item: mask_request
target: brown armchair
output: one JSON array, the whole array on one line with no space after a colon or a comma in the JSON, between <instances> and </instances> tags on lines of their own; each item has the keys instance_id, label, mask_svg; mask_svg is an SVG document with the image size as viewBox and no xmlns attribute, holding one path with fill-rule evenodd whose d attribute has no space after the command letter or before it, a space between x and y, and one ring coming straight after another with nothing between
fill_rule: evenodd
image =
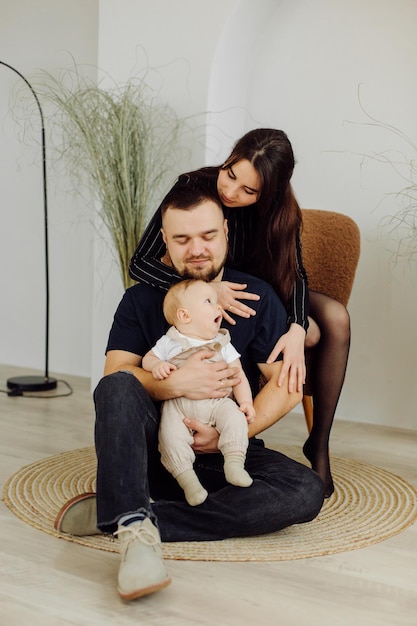
<instances>
[{"instance_id":1,"label":"brown armchair","mask_svg":"<svg viewBox=\"0 0 417 626\"><path fill-rule=\"evenodd\" d=\"M303 261L307 272L310 289L320 292L337 300L346 306L350 297L360 253L360 233L357 224L349 217L340 213L322 210L310 209L302 209L303 227L301 236L303 255ZM313 405L311 375L312 364L311 351L307 351L306 358L307 371L303 399L303 406L308 429L310 432L313 422Z\"/></svg>"}]
</instances>

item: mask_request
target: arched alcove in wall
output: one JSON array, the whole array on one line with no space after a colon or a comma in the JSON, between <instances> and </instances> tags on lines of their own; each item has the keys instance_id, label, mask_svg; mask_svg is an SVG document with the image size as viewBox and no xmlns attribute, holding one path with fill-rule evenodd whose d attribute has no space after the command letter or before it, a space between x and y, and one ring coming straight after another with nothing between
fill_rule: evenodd
<instances>
[{"instance_id":1,"label":"arched alcove in wall","mask_svg":"<svg viewBox=\"0 0 417 626\"><path fill-rule=\"evenodd\" d=\"M209 79L207 107L207 131L205 160L207 164L214 164L224 158L235 140L247 130L247 119L250 113L246 108L247 92L250 86L248 81L254 66L260 38L280 2L275 0L240 0L226 24L216 47Z\"/></svg>"},{"instance_id":2,"label":"arched alcove in wall","mask_svg":"<svg viewBox=\"0 0 417 626\"><path fill-rule=\"evenodd\" d=\"M304 207L332 210L351 215L359 225L362 235L362 253L349 307L353 331L348 371L337 414L359 420L382 423L399 425L416 428L408 390L416 370L416 355L410 336L416 337L412 317L416 310L415 267L399 261L395 268L389 262L396 245L396 232L388 234L381 229L381 222L399 211L404 197L400 192L406 185L415 160L417 88L414 78L417 61L417 48L414 33L417 16L416 0L370 0L364 4L361 0L320 1L300 0L258 1L243 0L235 4L224 27L213 57L208 94L207 163L218 163L227 156L234 141L250 128L269 126L284 129L292 142L297 162L292 182L299 202ZM392 372L389 364L393 354L401 354L402 366L401 376Z\"/></svg>"}]
</instances>

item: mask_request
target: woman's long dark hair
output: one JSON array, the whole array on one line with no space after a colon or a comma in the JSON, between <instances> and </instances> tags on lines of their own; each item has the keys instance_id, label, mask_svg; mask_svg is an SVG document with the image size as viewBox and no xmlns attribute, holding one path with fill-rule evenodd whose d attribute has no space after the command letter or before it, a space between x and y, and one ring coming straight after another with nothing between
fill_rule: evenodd
<instances>
[{"instance_id":1,"label":"woman's long dark hair","mask_svg":"<svg viewBox=\"0 0 417 626\"><path fill-rule=\"evenodd\" d=\"M256 170L261 180L261 191L256 204L258 211L257 233L251 263L256 274L271 284L286 304L291 296L298 271L296 248L296 240L302 224L302 214L293 192L290 182L295 163L292 146L286 134L282 130L268 129L257 129L249 132L237 141L229 157L221 169L227 169L243 159L249 160Z\"/></svg>"}]
</instances>

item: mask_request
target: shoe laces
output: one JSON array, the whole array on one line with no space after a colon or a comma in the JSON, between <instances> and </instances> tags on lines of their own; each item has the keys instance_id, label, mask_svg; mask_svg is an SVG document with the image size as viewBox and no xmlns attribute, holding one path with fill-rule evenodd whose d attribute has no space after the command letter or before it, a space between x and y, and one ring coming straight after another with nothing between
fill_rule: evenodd
<instances>
[{"instance_id":1,"label":"shoe laces","mask_svg":"<svg viewBox=\"0 0 417 626\"><path fill-rule=\"evenodd\" d=\"M118 536L127 533L131 535L126 537L128 544L135 539L137 539L146 545L152 546L157 544L158 540L152 532L145 528L141 525L135 524L120 527L114 534L116 536Z\"/></svg>"}]
</instances>

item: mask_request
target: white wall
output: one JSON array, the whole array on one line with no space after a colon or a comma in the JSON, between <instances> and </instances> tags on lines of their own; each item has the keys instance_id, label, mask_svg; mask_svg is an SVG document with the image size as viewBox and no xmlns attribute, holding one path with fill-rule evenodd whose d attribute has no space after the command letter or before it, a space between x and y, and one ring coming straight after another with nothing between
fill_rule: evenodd
<instances>
[{"instance_id":1,"label":"white wall","mask_svg":"<svg viewBox=\"0 0 417 626\"><path fill-rule=\"evenodd\" d=\"M190 153L178 162L178 170L167 185L167 191L178 173L201 165L204 161L207 127L206 117L209 82L212 59L225 22L239 4L238 0L212 0L209 5L202 1L188 0L124 0L116 5L112 0L100 0L99 39L99 66L116 81L123 82L136 75L145 76L149 84L159 93L159 97L175 109L179 117L188 119ZM97 240L101 262L95 264L94 283L91 387L96 384L102 374L106 341L115 309L123 293L121 282L117 272L112 266L111 261L101 242Z\"/></svg>"},{"instance_id":2,"label":"white wall","mask_svg":"<svg viewBox=\"0 0 417 626\"><path fill-rule=\"evenodd\" d=\"M361 84L362 103L372 116L399 127L415 140L417 42L414 35L417 13L415 0L340 0L336 3L329 0L213 0L209 3L202 0L100 0L98 65L116 80L123 81L148 67L147 78L180 116L190 116L190 163L180 163L182 169L207 162L216 163L226 156L235 138L252 127L265 126L284 128L292 140L298 162L293 185L302 206L344 211L357 221L362 231L362 255L350 304L353 332L351 359L338 414L343 418L416 428L415 412L410 399L417 367L415 317L417 292L415 265L390 267L389 242L378 234L380 218L397 210L394 197L384 195L401 189L402 182L387 165L374 161L361 166L362 156L383 150L406 149L392 133L362 123L368 121L358 102L358 88ZM114 309L122 293L121 283L100 237L95 240L94 274L81 278L77 287L86 296L88 279L93 282L91 326L91 373L93 386L101 374L105 344ZM29 61L12 36L7 43L23 70L42 65L57 66L54 29L44 27L41 20L25 20L14 17L14 30L18 33L26 26L25 41L41 39L45 57ZM19 308L10 316L0 361L21 364L27 357L27 344L21 338L14 354L10 330L18 318ZM54 354L54 362L63 364L61 371L71 373L75 368L74 352L85 355L88 339L84 334ZM79 314L80 300L67 297L66 306L60 309L60 324L73 327L73 317ZM2 231L2 255L8 268L12 265L11 256L16 247ZM47 25L63 16L67 17L74 3L60 2L58 16L49 11ZM93 54L91 39L83 43L82 19L78 20L81 32L73 47ZM2 282L10 290L15 288L8 271L2 266ZM76 236L73 227L62 226L63 240ZM9 167L4 186L10 176L10 160L0 148L3 167ZM27 274L18 250L15 262L21 276ZM88 242L80 241L80 258L88 258ZM10 9L23 5L29 12L30 2L6 2ZM8 187L5 206L13 206L13 191ZM78 2L75 11L87 11L91 3ZM1 19L0 34L10 31ZM77 267L65 280L73 282ZM7 224L13 220L7 210Z\"/></svg>"},{"instance_id":3,"label":"white wall","mask_svg":"<svg viewBox=\"0 0 417 626\"><path fill-rule=\"evenodd\" d=\"M0 266L1 301L0 314L0 362L43 370L45 363L45 271L43 227L43 200L40 117L33 96L22 80L8 68L0 66L0 187L1 191ZM47 170L50 256L50 330L49 371L57 373L70 373L89 376L91 364L91 340L92 231L89 211L71 191L71 185L49 165ZM0 59L14 67L32 83L36 82L40 69L55 71L71 64L70 52L80 64L90 64L89 72L94 76L97 62L97 1L62 0L58 3L54 0L2 0L0 12ZM51 158L47 119L47 159Z\"/></svg>"},{"instance_id":4,"label":"white wall","mask_svg":"<svg viewBox=\"0 0 417 626\"><path fill-rule=\"evenodd\" d=\"M413 384L417 367L415 349L416 276L414 266L391 267L387 241L378 236L378 225L383 216L397 210L392 198L380 205L385 194L399 189L402 183L389 168L375 162L361 168L362 155L399 147L393 135L376 128L360 125L367 120L359 105L357 88L361 85L362 103L371 114L384 121L398 126L412 137L414 132L417 90L414 78L417 56L417 46L413 31L417 16L417 6L413 0L401 0L394 4L388 0L348 1L314 0L270 0L212 3L208 10L206 2L126 2L122 17L110 1L101 1L100 62L122 78L134 67L134 50L145 47L150 65L163 67L163 94L181 112L191 113L208 109L206 129L206 162L216 163L226 156L235 138L248 129L258 126L274 126L287 131L293 143L298 162L293 183L302 206L341 211L353 216L362 230L362 255L350 304L353 333L350 363L338 414L344 418L416 428L409 390ZM123 42L110 36L116 21L123 34ZM184 85L184 67L188 68L186 91Z\"/></svg>"},{"instance_id":5,"label":"white wall","mask_svg":"<svg viewBox=\"0 0 417 626\"><path fill-rule=\"evenodd\" d=\"M361 169L362 155L391 150L390 157L396 160L400 157L394 150L406 151L413 160L417 155L392 133L373 127L359 125L367 120L358 100L358 86L362 104L371 115L403 130L411 139L416 140L417 85L415 78L417 55L415 28L417 21L417 4L412 0L393 3L388 0L337 2L327 0L315 1L281 2L269 21L255 50L256 64L247 81L251 87L247 99L248 113L263 125L280 126L286 130L293 142L298 162L294 179L294 185L302 206L341 211L352 216L360 226L362 238L361 260L349 308L352 316L352 347L348 374L338 413L344 417L371 422L417 427L416 416L409 391L414 387L417 370L417 334L415 320L417 309L417 265L390 267L389 242L378 236L378 226L382 217L396 212L401 206L394 196L385 199L385 194L399 191L406 184L390 167L373 161Z\"/></svg>"}]
</instances>

